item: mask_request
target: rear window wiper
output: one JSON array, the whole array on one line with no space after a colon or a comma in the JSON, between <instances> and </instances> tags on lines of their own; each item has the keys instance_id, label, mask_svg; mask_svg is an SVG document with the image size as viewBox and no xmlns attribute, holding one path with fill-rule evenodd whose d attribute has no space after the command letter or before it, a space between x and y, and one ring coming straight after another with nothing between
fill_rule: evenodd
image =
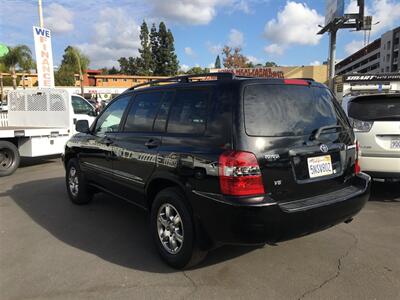
<instances>
[{"instance_id":1,"label":"rear window wiper","mask_svg":"<svg viewBox=\"0 0 400 300\"><path fill-rule=\"evenodd\" d=\"M310 137L310 140L318 140L323 131L329 130L332 129L340 129L343 127L340 125L326 125L328 126L323 126L316 130L314 134L313 132Z\"/></svg>"}]
</instances>

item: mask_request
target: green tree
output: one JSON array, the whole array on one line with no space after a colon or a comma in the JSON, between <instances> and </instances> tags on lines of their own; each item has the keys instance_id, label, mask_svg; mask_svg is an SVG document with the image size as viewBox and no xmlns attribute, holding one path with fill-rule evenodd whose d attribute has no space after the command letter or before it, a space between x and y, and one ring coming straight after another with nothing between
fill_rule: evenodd
<instances>
[{"instance_id":1,"label":"green tree","mask_svg":"<svg viewBox=\"0 0 400 300\"><path fill-rule=\"evenodd\" d=\"M154 74L155 74L157 63L158 65L158 53L159 49L158 34L157 29L155 23L153 23L150 32L150 47L152 59L152 65L151 69L153 73Z\"/></svg>"},{"instance_id":2,"label":"green tree","mask_svg":"<svg viewBox=\"0 0 400 300\"><path fill-rule=\"evenodd\" d=\"M32 53L28 46L24 45L18 45L15 47L8 47L9 51L7 54L0 58L0 61L4 66L12 75L12 80L13 88L16 89L17 85L17 77L16 72L17 68L24 71L27 71L31 69L33 65Z\"/></svg>"},{"instance_id":3,"label":"green tree","mask_svg":"<svg viewBox=\"0 0 400 300\"><path fill-rule=\"evenodd\" d=\"M140 71L141 66L141 62L140 58L135 58L131 57L125 58L127 57L121 57L118 61L120 65L120 73L128 75L137 75Z\"/></svg>"},{"instance_id":4,"label":"green tree","mask_svg":"<svg viewBox=\"0 0 400 300\"><path fill-rule=\"evenodd\" d=\"M193 67L186 72L186 74L190 75L194 75L208 73L210 72L209 68L204 68L204 69L200 67L196 66L197 67Z\"/></svg>"},{"instance_id":5,"label":"green tree","mask_svg":"<svg viewBox=\"0 0 400 300\"><path fill-rule=\"evenodd\" d=\"M152 59L153 59L151 50L151 46L148 27L145 21L142 22L140 34L141 48L139 49L140 57L140 69L139 71L140 75L151 75L152 73L153 63Z\"/></svg>"},{"instance_id":6,"label":"green tree","mask_svg":"<svg viewBox=\"0 0 400 300\"><path fill-rule=\"evenodd\" d=\"M110 69L105 67L101 68L101 74L104 75L114 75L119 73L119 72L114 66L111 68Z\"/></svg>"},{"instance_id":7,"label":"green tree","mask_svg":"<svg viewBox=\"0 0 400 300\"><path fill-rule=\"evenodd\" d=\"M265 67L278 67L278 66L275 62L271 61L267 61L265 64Z\"/></svg>"},{"instance_id":8,"label":"green tree","mask_svg":"<svg viewBox=\"0 0 400 300\"><path fill-rule=\"evenodd\" d=\"M214 66L215 68L220 69L221 67L221 62L220 57L221 56L217 55Z\"/></svg>"},{"instance_id":9,"label":"green tree","mask_svg":"<svg viewBox=\"0 0 400 300\"><path fill-rule=\"evenodd\" d=\"M177 74L179 67L179 63L177 57L175 53L174 40L173 35L171 31L167 29L164 22L160 22L159 27L158 34L157 32L158 50L157 47L155 53L156 60L154 73L158 75L173 75Z\"/></svg>"},{"instance_id":10,"label":"green tree","mask_svg":"<svg viewBox=\"0 0 400 300\"><path fill-rule=\"evenodd\" d=\"M83 74L87 69L89 65L90 61L88 57L83 54L79 49L71 46L68 46L64 51L63 58L59 69L55 77L56 79L56 85L70 86L75 84L75 73L79 73L79 77L82 96L84 92L83 79Z\"/></svg>"}]
</instances>

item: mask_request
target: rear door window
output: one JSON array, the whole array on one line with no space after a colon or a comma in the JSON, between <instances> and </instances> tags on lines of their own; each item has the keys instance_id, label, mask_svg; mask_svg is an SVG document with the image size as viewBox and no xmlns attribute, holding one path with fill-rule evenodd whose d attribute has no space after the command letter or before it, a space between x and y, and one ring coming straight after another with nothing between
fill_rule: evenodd
<instances>
[{"instance_id":1,"label":"rear door window","mask_svg":"<svg viewBox=\"0 0 400 300\"><path fill-rule=\"evenodd\" d=\"M374 96L358 97L349 101L348 108L348 114L351 118L364 121L400 121L400 96L380 95Z\"/></svg>"},{"instance_id":2,"label":"rear door window","mask_svg":"<svg viewBox=\"0 0 400 300\"><path fill-rule=\"evenodd\" d=\"M343 114L338 111L340 108L334 104L334 100L329 90L323 88L295 85L277 85L258 84L245 87L244 94L244 105L245 125L246 133L251 136L295 136L311 134L321 127L331 125L340 125L348 129L348 124Z\"/></svg>"},{"instance_id":3,"label":"rear door window","mask_svg":"<svg viewBox=\"0 0 400 300\"><path fill-rule=\"evenodd\" d=\"M210 90L202 88L203 89L179 90L176 93L175 100L170 109L170 116L168 121L167 132L172 133L203 134L206 128L208 100L210 95Z\"/></svg>"},{"instance_id":4,"label":"rear door window","mask_svg":"<svg viewBox=\"0 0 400 300\"><path fill-rule=\"evenodd\" d=\"M152 131L153 125L154 120L156 115L164 92L149 92L147 93L139 94L135 97L134 102L129 111L125 124L124 131L137 131L148 132Z\"/></svg>"}]
</instances>

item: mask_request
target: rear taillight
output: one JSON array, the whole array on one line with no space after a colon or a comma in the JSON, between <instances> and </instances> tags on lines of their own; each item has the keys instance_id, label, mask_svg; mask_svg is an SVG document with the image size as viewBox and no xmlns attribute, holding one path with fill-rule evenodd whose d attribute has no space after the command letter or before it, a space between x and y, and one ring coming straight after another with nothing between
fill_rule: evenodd
<instances>
[{"instance_id":1,"label":"rear taillight","mask_svg":"<svg viewBox=\"0 0 400 300\"><path fill-rule=\"evenodd\" d=\"M359 174L361 172L361 168L359 162L360 148L359 143L360 142L356 141L356 148L355 165L355 174Z\"/></svg>"},{"instance_id":2,"label":"rear taillight","mask_svg":"<svg viewBox=\"0 0 400 300\"><path fill-rule=\"evenodd\" d=\"M220 186L222 194L236 196L247 196L264 194L264 188L260 169L256 158L254 154L250 152L236 151L226 151L219 156L219 170Z\"/></svg>"}]
</instances>

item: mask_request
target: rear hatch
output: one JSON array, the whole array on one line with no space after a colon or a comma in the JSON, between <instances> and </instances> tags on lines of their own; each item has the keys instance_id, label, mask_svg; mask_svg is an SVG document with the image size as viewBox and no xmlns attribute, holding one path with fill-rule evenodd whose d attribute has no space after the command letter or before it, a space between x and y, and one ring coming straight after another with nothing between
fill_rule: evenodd
<instances>
[{"instance_id":1,"label":"rear hatch","mask_svg":"<svg viewBox=\"0 0 400 300\"><path fill-rule=\"evenodd\" d=\"M363 156L380 157L378 156L391 157L400 157L400 94L380 94L376 95L371 95L361 96L351 99L348 104L348 115L353 124L356 135L361 147L361 152Z\"/></svg>"},{"instance_id":2,"label":"rear hatch","mask_svg":"<svg viewBox=\"0 0 400 300\"><path fill-rule=\"evenodd\" d=\"M301 80L283 80L276 83L261 83L247 84L244 88L243 94L244 130L243 138L239 143L240 150L251 151L256 155L260 168L265 192L270 194L272 198L280 202L287 202L321 195L344 189L350 185L349 180L354 174L355 152L354 136L347 117L328 89L323 85Z\"/></svg>"}]
</instances>

